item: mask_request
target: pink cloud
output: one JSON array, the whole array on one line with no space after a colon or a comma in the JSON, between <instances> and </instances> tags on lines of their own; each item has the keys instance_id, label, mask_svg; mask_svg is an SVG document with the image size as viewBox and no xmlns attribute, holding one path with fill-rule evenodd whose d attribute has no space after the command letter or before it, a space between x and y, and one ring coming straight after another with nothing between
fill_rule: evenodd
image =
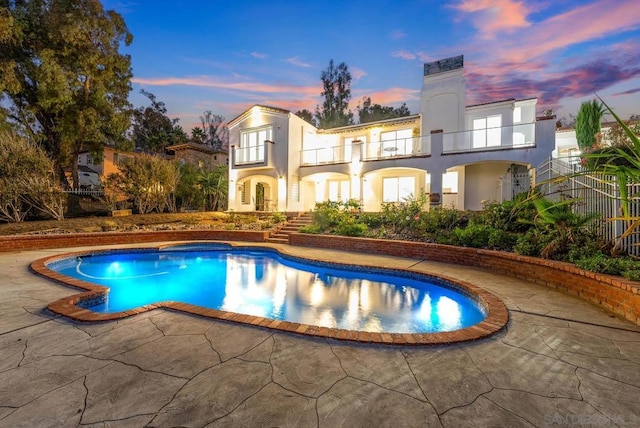
<instances>
[{"instance_id":1,"label":"pink cloud","mask_svg":"<svg viewBox=\"0 0 640 428\"><path fill-rule=\"evenodd\" d=\"M391 53L391 56L394 57L403 59L408 60L412 60L416 59L416 55L412 53L405 50L399 50Z\"/></svg>"},{"instance_id":2,"label":"pink cloud","mask_svg":"<svg viewBox=\"0 0 640 428\"><path fill-rule=\"evenodd\" d=\"M601 40L640 28L640 7L632 7L625 1L599 0L550 17L525 28L512 27L510 36L491 39L480 39L469 44L457 47L457 51L475 53L465 58L468 94L467 99L469 104L511 98L539 97L539 106L559 106L563 101L593 96L594 92L602 92L613 85L640 77L640 43L633 39L615 43L580 46L580 55L574 54L570 48L597 40ZM478 25L480 36L491 34L491 26L486 22L484 27ZM470 9L472 5L481 6L488 2L470 0L460 3Z\"/></svg>"},{"instance_id":3,"label":"pink cloud","mask_svg":"<svg viewBox=\"0 0 640 428\"><path fill-rule=\"evenodd\" d=\"M365 90L360 90L354 91L354 95L353 98L358 100L356 104L364 97L370 97L373 103L384 105L400 104L419 99L420 94L420 90L396 87L390 88L378 91L372 92Z\"/></svg>"},{"instance_id":4,"label":"pink cloud","mask_svg":"<svg viewBox=\"0 0 640 428\"><path fill-rule=\"evenodd\" d=\"M350 72L352 76L353 79L357 81L358 80L367 75L367 72L357 67L350 67Z\"/></svg>"},{"instance_id":5,"label":"pink cloud","mask_svg":"<svg viewBox=\"0 0 640 428\"><path fill-rule=\"evenodd\" d=\"M390 36L392 40L398 40L407 37L407 34L403 31L399 29L396 29L391 32Z\"/></svg>"},{"instance_id":6,"label":"pink cloud","mask_svg":"<svg viewBox=\"0 0 640 428\"><path fill-rule=\"evenodd\" d=\"M197 76L184 78L178 77L156 78L133 78L132 82L143 85L156 86L191 86L213 88L231 90L248 93L272 93L282 93L295 95L314 96L320 92L319 86L306 86L284 85L242 81L243 82L230 82L207 76Z\"/></svg>"},{"instance_id":7,"label":"pink cloud","mask_svg":"<svg viewBox=\"0 0 640 428\"><path fill-rule=\"evenodd\" d=\"M629 7L629 2L613 2L605 0L600 1L576 8L562 14L554 16L535 25L535 31L528 31L522 34L523 37L513 37L517 42L509 44L504 48L498 48L498 57L515 62L526 62L558 50L577 44L594 40L640 27L640 7Z\"/></svg>"},{"instance_id":8,"label":"pink cloud","mask_svg":"<svg viewBox=\"0 0 640 428\"><path fill-rule=\"evenodd\" d=\"M474 25L480 32L483 38L489 39L494 38L497 33L504 32L510 33L516 30L531 26L531 23L527 20L530 10L523 2L511 0L464 0L452 7L464 13L470 14L470 18Z\"/></svg>"}]
</instances>

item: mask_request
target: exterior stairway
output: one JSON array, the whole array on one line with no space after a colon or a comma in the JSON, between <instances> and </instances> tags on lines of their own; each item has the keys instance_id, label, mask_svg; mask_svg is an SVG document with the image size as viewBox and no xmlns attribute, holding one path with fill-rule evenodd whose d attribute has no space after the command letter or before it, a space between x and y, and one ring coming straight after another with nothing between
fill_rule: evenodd
<instances>
[{"instance_id":1,"label":"exterior stairway","mask_svg":"<svg viewBox=\"0 0 640 428\"><path fill-rule=\"evenodd\" d=\"M289 243L289 234L293 232L297 232L300 227L312 224L312 213L306 212L299 215L299 216L285 223L281 228L274 230L266 240L266 242L272 243L287 244Z\"/></svg>"}]
</instances>

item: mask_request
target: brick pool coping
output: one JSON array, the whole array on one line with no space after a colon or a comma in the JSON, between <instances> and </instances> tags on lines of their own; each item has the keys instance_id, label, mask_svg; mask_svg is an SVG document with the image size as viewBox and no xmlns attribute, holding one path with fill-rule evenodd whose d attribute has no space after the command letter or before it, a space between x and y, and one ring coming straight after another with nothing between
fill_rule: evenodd
<instances>
[{"instance_id":1,"label":"brick pool coping","mask_svg":"<svg viewBox=\"0 0 640 428\"><path fill-rule=\"evenodd\" d=\"M193 229L191 230L140 231L97 232L31 235L14 235L0 236L0 252L10 252L73 247L135 243L135 244L171 241L226 240L235 240L249 242L264 242L269 235L269 231L205 229Z\"/></svg>"},{"instance_id":2,"label":"brick pool coping","mask_svg":"<svg viewBox=\"0 0 640 428\"><path fill-rule=\"evenodd\" d=\"M393 345L431 345L446 344L476 340L490 336L502 330L509 320L508 310L502 301L487 290L467 282L442 276L429 275L451 284L452 288L472 298L484 309L487 315L482 322L466 328L449 332L427 333L381 333L357 331L304 324L207 308L179 302L169 301L146 305L135 309L113 313L98 313L77 305L92 300L103 300L109 288L69 277L49 269L47 265L53 262L74 257L102 253L106 251L157 250L185 244L177 242L156 247L132 248L113 250L92 250L60 254L39 259L31 263L30 267L33 272L56 282L83 290L83 291L50 303L48 309L56 313L81 322L101 322L121 319L158 308L166 308L206 317L273 329L302 335L365 343ZM301 257L286 250L254 246L250 248L265 248L296 259L325 262L330 262L316 258ZM410 269L388 269L397 272L407 272L425 276L425 273ZM348 267L353 265L329 261L333 264ZM358 265L366 267L377 267L372 265ZM221 241L212 241L219 245ZM195 242L185 242L190 245ZM198 240L197 244L204 243ZM233 248L238 246L230 244Z\"/></svg>"},{"instance_id":3,"label":"brick pool coping","mask_svg":"<svg viewBox=\"0 0 640 428\"><path fill-rule=\"evenodd\" d=\"M597 305L640 326L640 282L628 280L622 277L597 273L581 269L570 263L532 257L506 252L420 242L366 238L355 238L331 235L320 235L297 233L290 233L290 245L295 246L340 250L400 257L405 257L480 268L522 279L562 291Z\"/></svg>"}]
</instances>

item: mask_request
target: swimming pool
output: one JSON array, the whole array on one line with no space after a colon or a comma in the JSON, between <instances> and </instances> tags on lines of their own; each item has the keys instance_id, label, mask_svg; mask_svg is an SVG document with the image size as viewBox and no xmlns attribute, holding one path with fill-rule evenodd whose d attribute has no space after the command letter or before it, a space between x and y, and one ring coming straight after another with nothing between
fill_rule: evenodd
<instances>
[{"instance_id":1,"label":"swimming pool","mask_svg":"<svg viewBox=\"0 0 640 428\"><path fill-rule=\"evenodd\" d=\"M261 244L244 244L205 240L163 245L146 244L142 247L102 250L90 249L78 252L58 253L33 261L30 265L31 271L50 280L77 289L74 293L49 303L47 309L77 322L102 322L123 319L160 308L226 321L262 327L307 336L385 345L438 345L477 340L500 332L509 321L509 313L504 303L495 295L482 286L464 280L444 276L438 271L437 266L422 265L414 259L370 257L364 254L293 246L275 248ZM309 264L354 270L359 272L388 273L402 277L423 278L456 290L473 300L486 316L479 323L457 330L432 333L382 333L320 326L214 309L176 301L166 301L141 306L137 308L118 312L95 312L92 308L105 303L110 293L109 288L90 281L73 278L50 269L91 256L122 253L159 252L169 253L175 250L194 251L198 250L221 249L227 250L232 249L265 250L273 254L279 254L288 260L305 262ZM382 269L378 266L389 266Z\"/></svg>"},{"instance_id":2,"label":"swimming pool","mask_svg":"<svg viewBox=\"0 0 640 428\"><path fill-rule=\"evenodd\" d=\"M234 248L228 245L182 245L159 250L102 252L58 259L47 264L48 268L62 275L108 287L110 292L102 299L93 299L83 304L90 311L105 313L119 313L162 302L180 302L201 307L271 319L331 328L370 332L415 333L429 333L458 330L481 322L487 313L473 296L440 279L414 273L322 263L282 255L271 249L249 248Z\"/></svg>"}]
</instances>

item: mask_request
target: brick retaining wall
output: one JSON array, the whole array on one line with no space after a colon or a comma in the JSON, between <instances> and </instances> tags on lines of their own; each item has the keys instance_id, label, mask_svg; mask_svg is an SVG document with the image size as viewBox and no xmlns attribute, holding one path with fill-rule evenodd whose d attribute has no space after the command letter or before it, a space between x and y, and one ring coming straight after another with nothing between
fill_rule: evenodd
<instances>
[{"instance_id":1,"label":"brick retaining wall","mask_svg":"<svg viewBox=\"0 0 640 428\"><path fill-rule=\"evenodd\" d=\"M0 252L10 252L57 248L64 248L85 246L121 244L134 244L165 241L227 240L250 242L264 242L268 236L269 231L239 231L217 230L182 230L180 231L154 231L130 232L82 233L76 233L52 235L6 236L0 236Z\"/></svg>"},{"instance_id":2,"label":"brick retaining wall","mask_svg":"<svg viewBox=\"0 0 640 428\"><path fill-rule=\"evenodd\" d=\"M290 245L361 252L413 258L485 268L561 290L597 304L635 323L640 325L640 283L626 280L620 277L595 273L577 268L572 264L518 255L513 253L426 243L377 239L290 233Z\"/></svg>"}]
</instances>

